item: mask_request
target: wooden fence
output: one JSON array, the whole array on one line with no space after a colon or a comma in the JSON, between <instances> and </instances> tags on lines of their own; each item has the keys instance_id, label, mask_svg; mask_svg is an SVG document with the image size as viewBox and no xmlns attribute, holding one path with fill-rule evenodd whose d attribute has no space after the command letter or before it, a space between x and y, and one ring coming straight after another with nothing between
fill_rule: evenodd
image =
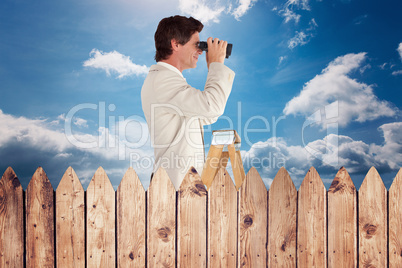
<instances>
[{"instance_id":1,"label":"wooden fence","mask_svg":"<svg viewBox=\"0 0 402 268\"><path fill-rule=\"evenodd\" d=\"M25 192L11 167L7 169L0 182L0 267L189 267L388 267L402 267L402 168L398 173L388 193L375 167L370 169L358 192L345 168L340 169L327 192L315 168L308 170L298 192L285 168L280 169L268 191L254 167L249 171L241 188L237 193L229 175L223 170L219 170L208 193L194 169L190 169L179 190L175 190L166 172L161 168L156 174L146 192L133 169L129 168L115 192L104 170L99 167L85 192L73 169L69 167L55 192L42 168L37 169Z\"/></svg>"}]
</instances>

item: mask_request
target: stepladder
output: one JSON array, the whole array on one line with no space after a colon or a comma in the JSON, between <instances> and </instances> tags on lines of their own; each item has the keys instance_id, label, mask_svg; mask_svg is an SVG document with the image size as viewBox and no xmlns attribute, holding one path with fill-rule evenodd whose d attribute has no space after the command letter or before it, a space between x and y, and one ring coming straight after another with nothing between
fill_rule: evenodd
<instances>
[{"instance_id":1,"label":"stepladder","mask_svg":"<svg viewBox=\"0 0 402 268\"><path fill-rule=\"evenodd\" d=\"M202 181L206 186L208 190L209 189L219 169L223 168L225 169L230 158L236 189L239 190L245 178L245 173L241 157L240 148L241 144L241 140L239 136L235 130L217 130L212 132L212 139L210 148L206 159L201 177Z\"/></svg>"}]
</instances>

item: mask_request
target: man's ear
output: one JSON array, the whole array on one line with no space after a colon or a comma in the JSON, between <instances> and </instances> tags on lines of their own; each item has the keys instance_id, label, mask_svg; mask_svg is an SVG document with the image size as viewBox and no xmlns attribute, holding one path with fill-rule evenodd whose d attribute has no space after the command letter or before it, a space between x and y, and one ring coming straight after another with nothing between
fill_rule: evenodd
<instances>
[{"instance_id":1,"label":"man's ear","mask_svg":"<svg viewBox=\"0 0 402 268\"><path fill-rule=\"evenodd\" d=\"M173 51L177 51L179 47L179 42L175 39L171 39L171 46L173 50Z\"/></svg>"}]
</instances>

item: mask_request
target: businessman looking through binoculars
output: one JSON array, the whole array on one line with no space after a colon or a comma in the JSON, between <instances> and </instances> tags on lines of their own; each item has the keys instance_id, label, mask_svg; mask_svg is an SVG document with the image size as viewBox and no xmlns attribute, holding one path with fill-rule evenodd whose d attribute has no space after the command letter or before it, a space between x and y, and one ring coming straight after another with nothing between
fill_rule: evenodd
<instances>
[{"instance_id":1,"label":"businessman looking through binoculars","mask_svg":"<svg viewBox=\"0 0 402 268\"><path fill-rule=\"evenodd\" d=\"M153 172L154 173L161 167L165 168L176 190L180 187L182 180L192 166L201 175L205 159L203 135L203 126L214 123L223 114L227 100L231 91L235 74L231 69L224 65L225 58L231 54L231 48L227 42L216 38L208 37L206 44L200 41L199 34L203 28L203 23L191 17L174 16L165 18L160 21L154 36L156 50L155 59L157 63L151 67L142 87L141 93L142 107L148 126L154 151L155 162ZM196 67L200 55L206 50L206 60L208 68L208 73L205 86L203 91L190 86L182 74L183 70Z\"/></svg>"}]
</instances>

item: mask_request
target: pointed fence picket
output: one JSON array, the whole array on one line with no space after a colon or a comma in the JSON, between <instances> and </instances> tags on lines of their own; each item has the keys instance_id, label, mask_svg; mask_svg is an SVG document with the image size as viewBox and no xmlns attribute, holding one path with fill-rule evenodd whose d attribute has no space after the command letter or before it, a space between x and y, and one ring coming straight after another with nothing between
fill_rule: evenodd
<instances>
[{"instance_id":1,"label":"pointed fence picket","mask_svg":"<svg viewBox=\"0 0 402 268\"><path fill-rule=\"evenodd\" d=\"M27 252L26 255L27 267L55 267L54 256L54 192L52 186L43 169L39 167L34 174L26 190L26 248Z\"/></svg>"},{"instance_id":2,"label":"pointed fence picket","mask_svg":"<svg viewBox=\"0 0 402 268\"><path fill-rule=\"evenodd\" d=\"M391 186L389 190L389 239L389 267L392 268L401 267L402 263L402 167L398 173Z\"/></svg>"},{"instance_id":3,"label":"pointed fence picket","mask_svg":"<svg viewBox=\"0 0 402 268\"><path fill-rule=\"evenodd\" d=\"M359 267L387 267L387 191L376 169L372 167L363 181L358 194L359 205Z\"/></svg>"},{"instance_id":4,"label":"pointed fence picket","mask_svg":"<svg viewBox=\"0 0 402 268\"><path fill-rule=\"evenodd\" d=\"M327 267L326 254L327 256L327 249L326 245L327 239L327 211L326 190L316 170L312 167L308 172L303 181L299 189L298 200L298 230L297 241L298 257L297 259L298 267Z\"/></svg>"},{"instance_id":5,"label":"pointed fence picket","mask_svg":"<svg viewBox=\"0 0 402 268\"><path fill-rule=\"evenodd\" d=\"M194 168L190 168L181 185L178 192L177 219L177 242L178 246L177 251L177 257L178 267L205 267L207 258L206 246L207 240L207 192L206 188L197 172Z\"/></svg>"},{"instance_id":6,"label":"pointed fence picket","mask_svg":"<svg viewBox=\"0 0 402 268\"><path fill-rule=\"evenodd\" d=\"M146 243L146 198L145 191L134 169L129 168L125 174L116 192L116 220L117 228L116 232L117 242L117 267L145 267L146 259L145 253Z\"/></svg>"},{"instance_id":7,"label":"pointed fence picket","mask_svg":"<svg viewBox=\"0 0 402 268\"><path fill-rule=\"evenodd\" d=\"M218 171L208 191L208 267L236 267L237 261L237 191L230 177L225 169L221 168Z\"/></svg>"},{"instance_id":8,"label":"pointed fence picket","mask_svg":"<svg viewBox=\"0 0 402 268\"><path fill-rule=\"evenodd\" d=\"M357 194L356 189L348 173L345 168L341 168L336 175L328 191L328 263L329 267L357 267Z\"/></svg>"},{"instance_id":9,"label":"pointed fence picket","mask_svg":"<svg viewBox=\"0 0 402 268\"><path fill-rule=\"evenodd\" d=\"M70 166L63 176L56 190L56 235L56 259L58 267L85 267L85 235L85 209L84 190L76 174Z\"/></svg>"},{"instance_id":10,"label":"pointed fence picket","mask_svg":"<svg viewBox=\"0 0 402 268\"><path fill-rule=\"evenodd\" d=\"M0 181L0 267L23 267L24 255L24 224L23 220L24 216L23 203L23 189L13 169L10 166L5 172Z\"/></svg>"},{"instance_id":11,"label":"pointed fence picket","mask_svg":"<svg viewBox=\"0 0 402 268\"><path fill-rule=\"evenodd\" d=\"M87 228L87 233L86 237L87 241L87 265L90 267L115 267L115 192L104 170L100 167L95 173L86 191L86 202L87 220L86 224Z\"/></svg>"},{"instance_id":12,"label":"pointed fence picket","mask_svg":"<svg viewBox=\"0 0 402 268\"><path fill-rule=\"evenodd\" d=\"M262 267L266 265L267 225L267 192L264 184L255 167L251 168L242 184L239 193L239 231L238 242L240 246L239 251L240 267Z\"/></svg>"},{"instance_id":13,"label":"pointed fence picket","mask_svg":"<svg viewBox=\"0 0 402 268\"><path fill-rule=\"evenodd\" d=\"M136 173L132 168L128 169L115 192L104 170L99 167L85 192L77 176L71 166L67 169L55 193L42 167L36 170L25 192L11 167L5 171L0 181L0 267L88 267L297 267L341 267L402 267L402 168L397 175L388 193L375 167L370 169L358 192L345 168L340 169L327 192L316 170L311 167L298 192L285 168L280 168L268 192L258 172L253 168L249 171L241 188L237 191L230 177L224 169L219 170L208 192L195 170L190 169L177 193L165 170L161 169L156 172L148 190L144 190Z\"/></svg>"},{"instance_id":14,"label":"pointed fence picket","mask_svg":"<svg viewBox=\"0 0 402 268\"><path fill-rule=\"evenodd\" d=\"M176 191L167 173L164 169L160 168L154 175L148 190L147 209L147 221L148 245L147 249L148 253L147 259L148 267L175 267L176 263L175 259L176 259L175 253L176 249L175 239L176 235Z\"/></svg>"},{"instance_id":15,"label":"pointed fence picket","mask_svg":"<svg viewBox=\"0 0 402 268\"><path fill-rule=\"evenodd\" d=\"M274 179L269 190L269 199L268 248L268 267L296 267L296 254L297 202L297 191L288 173L285 168L281 168Z\"/></svg>"}]
</instances>

